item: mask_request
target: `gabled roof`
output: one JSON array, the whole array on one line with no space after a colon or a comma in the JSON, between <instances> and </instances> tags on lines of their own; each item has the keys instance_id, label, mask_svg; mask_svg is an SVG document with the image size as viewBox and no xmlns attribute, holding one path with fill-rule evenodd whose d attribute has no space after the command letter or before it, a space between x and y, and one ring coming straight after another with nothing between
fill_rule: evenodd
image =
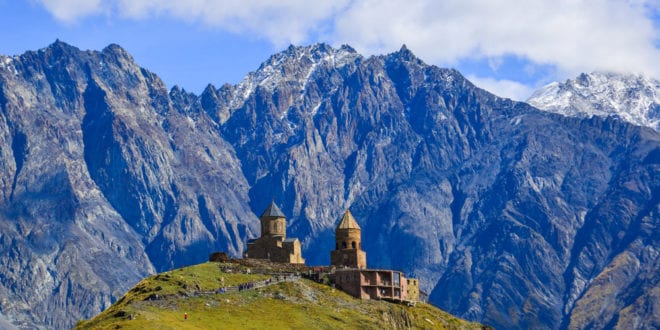
<instances>
[{"instance_id":1,"label":"gabled roof","mask_svg":"<svg viewBox=\"0 0 660 330\"><path fill-rule=\"evenodd\" d=\"M267 208L261 215L260 218L267 217L282 217L286 218L286 217L276 204L272 200L271 203Z\"/></svg>"},{"instance_id":2,"label":"gabled roof","mask_svg":"<svg viewBox=\"0 0 660 330\"><path fill-rule=\"evenodd\" d=\"M340 222L337 227L337 229L360 229L360 228L354 217L352 215L350 211L351 210L346 210L346 211Z\"/></svg>"}]
</instances>

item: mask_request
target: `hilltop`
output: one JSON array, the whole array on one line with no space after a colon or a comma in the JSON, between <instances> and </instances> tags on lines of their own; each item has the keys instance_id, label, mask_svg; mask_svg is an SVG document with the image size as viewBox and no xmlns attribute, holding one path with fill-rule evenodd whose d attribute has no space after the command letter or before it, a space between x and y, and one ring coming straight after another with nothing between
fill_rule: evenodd
<instances>
[{"instance_id":1,"label":"hilltop","mask_svg":"<svg viewBox=\"0 0 660 330\"><path fill-rule=\"evenodd\" d=\"M170 271L147 277L130 290L109 308L90 320L77 322L76 329L154 328L163 329L215 329L239 328L244 329L289 328L342 329L350 328L371 329L413 328L420 329L483 329L482 325L461 320L426 303L419 303L414 307L373 300L360 300L332 287L291 274L304 272L304 268L252 260L233 260L226 263L209 262ZM184 319L184 313L188 313L188 319Z\"/></svg>"}]
</instances>

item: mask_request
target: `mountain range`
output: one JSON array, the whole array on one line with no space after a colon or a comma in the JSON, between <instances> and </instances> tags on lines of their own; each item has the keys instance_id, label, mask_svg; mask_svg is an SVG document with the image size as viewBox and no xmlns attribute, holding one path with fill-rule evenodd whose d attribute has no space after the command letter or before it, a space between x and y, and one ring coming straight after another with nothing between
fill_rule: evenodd
<instances>
[{"instance_id":1,"label":"mountain range","mask_svg":"<svg viewBox=\"0 0 660 330\"><path fill-rule=\"evenodd\" d=\"M141 67L117 44L98 51L84 51L58 41L46 48L0 59L0 321L24 328L41 327L65 328L100 312L146 275L204 261L211 251L226 251L235 257L243 254L246 240L260 234L257 216L273 199L288 217L288 235L301 239L307 264L328 264L335 224L348 207L360 224L369 267L399 269L418 278L433 304L458 316L500 328L652 328L660 326L658 277L660 172L660 132L631 124L618 117L564 116L496 96L473 85L457 71L426 64L405 47L388 55L364 57L349 46L335 48L322 44L287 49L270 57L238 85L209 86L198 96L176 86L169 91L157 75ZM634 105L634 92L623 100Z\"/></svg>"}]
</instances>

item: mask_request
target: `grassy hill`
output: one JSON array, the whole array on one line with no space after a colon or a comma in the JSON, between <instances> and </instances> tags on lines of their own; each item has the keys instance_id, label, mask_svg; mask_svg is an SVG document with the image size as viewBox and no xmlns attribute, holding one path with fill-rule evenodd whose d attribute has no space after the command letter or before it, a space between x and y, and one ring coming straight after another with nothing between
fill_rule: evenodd
<instances>
[{"instance_id":1,"label":"grassy hill","mask_svg":"<svg viewBox=\"0 0 660 330\"><path fill-rule=\"evenodd\" d=\"M413 307L379 301L357 299L329 286L305 279L290 276L285 281L282 274L293 272L291 266L252 261L241 260L227 263L206 263L174 270L145 278L108 309L90 320L77 323L76 329L250 329L393 329L397 328L434 329L483 329L482 325L461 320L428 304L420 303ZM255 287L238 291L238 286L250 283ZM224 293L218 291L223 287L227 288ZM188 313L188 318L184 320L184 313Z\"/></svg>"}]
</instances>

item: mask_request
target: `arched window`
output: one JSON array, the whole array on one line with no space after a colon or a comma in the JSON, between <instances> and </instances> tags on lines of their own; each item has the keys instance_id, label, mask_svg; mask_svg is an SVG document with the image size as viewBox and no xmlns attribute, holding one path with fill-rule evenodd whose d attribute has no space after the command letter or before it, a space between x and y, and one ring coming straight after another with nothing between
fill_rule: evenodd
<instances>
[{"instance_id":1,"label":"arched window","mask_svg":"<svg viewBox=\"0 0 660 330\"><path fill-rule=\"evenodd\" d=\"M353 249L356 249L356 242L354 241L353 240L352 244L351 244Z\"/></svg>"},{"instance_id":2,"label":"arched window","mask_svg":"<svg viewBox=\"0 0 660 330\"><path fill-rule=\"evenodd\" d=\"M347 245L345 241L343 241L342 244L342 249L346 249Z\"/></svg>"},{"instance_id":3,"label":"arched window","mask_svg":"<svg viewBox=\"0 0 660 330\"><path fill-rule=\"evenodd\" d=\"M339 250L339 243L336 243L336 250Z\"/></svg>"}]
</instances>

